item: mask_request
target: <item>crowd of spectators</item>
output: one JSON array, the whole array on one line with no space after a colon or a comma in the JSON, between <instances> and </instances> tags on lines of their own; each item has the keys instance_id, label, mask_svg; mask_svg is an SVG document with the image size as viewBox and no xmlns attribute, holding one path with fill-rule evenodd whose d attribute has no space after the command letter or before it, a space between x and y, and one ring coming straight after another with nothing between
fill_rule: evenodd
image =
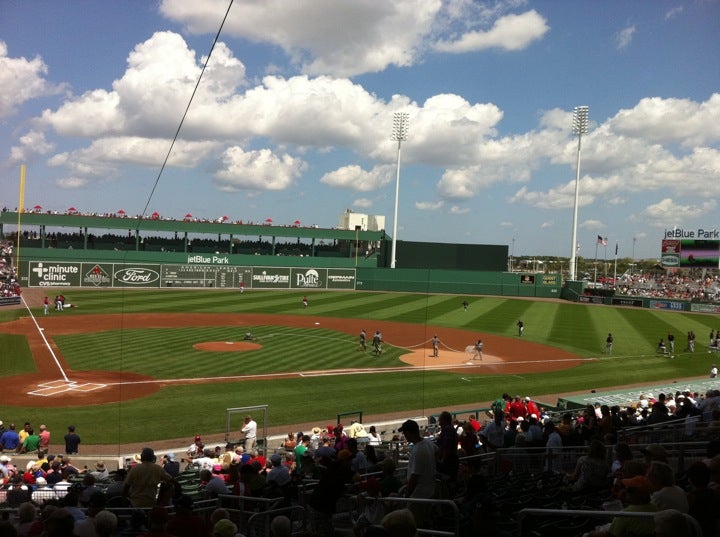
<instances>
[{"instance_id":1,"label":"crowd of spectators","mask_svg":"<svg viewBox=\"0 0 720 537\"><path fill-rule=\"evenodd\" d=\"M623 277L615 284L615 295L633 296L649 298L667 298L708 302L720 302L720 270L710 270L703 276L698 277L687 274L656 274L646 273Z\"/></svg>"},{"instance_id":2,"label":"crowd of spectators","mask_svg":"<svg viewBox=\"0 0 720 537\"><path fill-rule=\"evenodd\" d=\"M687 529L674 537L718 535L720 517L720 390L710 390L704 395L681 389L673 393L645 394L626 408L595 403L576 413L552 414L529 397L504 395L493 403L486 422L475 414L463 419L446 411L431 419L424 431L415 420L408 420L382 440L373 426L368 431L359 421L288 433L286 439L262 453L251 444L206 445L198 435L183 454L166 453L158 460L150 447L127 460L126 467L110 473L99 460L93 470L77 469L67 454L53 456L41 448L26 467L14 467L7 451L0 459L4 485L0 491L0 500L16 509L14 525L47 524L46 509L69 512L75 528L113 506L145 510L131 526L117 527L117 517L108 535L137 535L162 530L168 535L216 535L217 520L193 512L193 503L215 499L221 516L224 501L235 496L244 498L243 510L252 505L252 498L276 500L275 509L302 504L306 510L309 535L334 535L339 498L352 497L351 522L356 535L390 535L397 518L414 536L416 527L429 528L438 523L427 504L405 503L402 498L423 499L451 498L457 503L463 534L503 535L492 529L503 511L502 501L515 505L504 493L516 475L534 481L520 483L526 496L528 487L544 491L546 502L608 502L617 510L637 510L637 504L667 524L667 508L683 513ZM668 450L661 443L635 447L623 432L641 425L657 425L694 417L706 424L702 437L685 439L704 442L706 459L689 465L681 475L674 471ZM548 457L545 474L523 475L518 456L533 448L556 454L564 448L582 449L570 469L551 464L558 458ZM590 532L594 536L652 535L658 526L652 518L646 519L631 533L624 529L626 522L619 518ZM490 454L498 454L504 462L498 481L482 470L483 461ZM220 517L232 532L247 530L240 518ZM392 502L373 501L385 497Z\"/></svg>"},{"instance_id":3,"label":"crowd of spectators","mask_svg":"<svg viewBox=\"0 0 720 537\"><path fill-rule=\"evenodd\" d=\"M272 219L268 218L261 222L237 220L233 220L225 215L212 218L193 216L190 212L181 218L169 216L164 216L156 211L148 215L130 215L123 209L113 212L79 211L73 207L64 211L48 210L39 205L31 208L27 208L22 211L26 213L56 215L81 216L108 218L138 219L172 221L181 221L197 223L229 223L241 225L254 225L271 226L275 225ZM315 224L308 226L303 226L299 220L296 220L291 223L281 225L280 227L305 227L318 228L319 226ZM8 207L3 207L2 212L9 212ZM16 207L13 212L18 212Z\"/></svg>"},{"instance_id":4,"label":"crowd of spectators","mask_svg":"<svg viewBox=\"0 0 720 537\"><path fill-rule=\"evenodd\" d=\"M260 239L256 240L246 240L234 239L232 243L233 253L261 255L292 256L300 256L323 255L340 254L340 244L336 241L319 241L315 245L300 240L275 242L274 249L271 241ZM87 249L136 250L136 238L131 232L126 236L108 233L100 235L88 234L86 242L84 234L78 233L49 232L46 236L46 248L83 248L87 242ZM185 251L185 240L176 236L147 236L139 238L139 247L141 251L156 251L179 252ZM187 252L205 252L228 253L229 240L218 240L214 238L189 238L187 248ZM38 232L25 230L22 234L23 239L31 243L41 241Z\"/></svg>"},{"instance_id":5,"label":"crowd of spectators","mask_svg":"<svg viewBox=\"0 0 720 537\"><path fill-rule=\"evenodd\" d=\"M8 240L0 241L0 297L18 297L21 293L21 289L19 284L16 280L16 268L13 262L13 252L14 246L12 241Z\"/></svg>"}]
</instances>

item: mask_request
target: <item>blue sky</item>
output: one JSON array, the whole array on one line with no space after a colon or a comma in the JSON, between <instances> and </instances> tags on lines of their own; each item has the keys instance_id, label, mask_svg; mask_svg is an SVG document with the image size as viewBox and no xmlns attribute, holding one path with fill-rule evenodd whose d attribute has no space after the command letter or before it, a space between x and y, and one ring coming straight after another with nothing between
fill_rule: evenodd
<instances>
[{"instance_id":1,"label":"blue sky","mask_svg":"<svg viewBox=\"0 0 720 537\"><path fill-rule=\"evenodd\" d=\"M397 145L391 138L393 113L409 113L408 139L402 146L398 239L514 245L514 255L570 255L577 141L570 132L573 106L590 106L590 133L583 137L578 238L581 256L593 257L598 234L619 245L620 256L657 257L664 228L719 229L720 213L715 192L720 179L720 1L610 1L556 0L552 2L441 0L235 0L167 166L154 184L229 2L224 0L29 1L0 0L0 149L1 205L17 207L20 164L27 164L25 206L63 212L72 206L83 212L158 212L164 217L194 216L282 224L335 226L345 209L386 217L386 227L392 231Z\"/></svg>"}]
</instances>

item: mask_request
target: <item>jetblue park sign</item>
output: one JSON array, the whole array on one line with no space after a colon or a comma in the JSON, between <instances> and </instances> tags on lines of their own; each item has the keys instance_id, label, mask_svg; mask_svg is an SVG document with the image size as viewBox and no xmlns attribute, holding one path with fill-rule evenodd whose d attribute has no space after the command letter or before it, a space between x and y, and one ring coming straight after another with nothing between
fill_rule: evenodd
<instances>
[{"instance_id":1,"label":"jetblue park sign","mask_svg":"<svg viewBox=\"0 0 720 537\"><path fill-rule=\"evenodd\" d=\"M669 239L720 239L720 232L716 229L708 230L700 228L697 229L687 230L680 228L675 228L671 230L665 230L664 234L664 238Z\"/></svg>"}]
</instances>

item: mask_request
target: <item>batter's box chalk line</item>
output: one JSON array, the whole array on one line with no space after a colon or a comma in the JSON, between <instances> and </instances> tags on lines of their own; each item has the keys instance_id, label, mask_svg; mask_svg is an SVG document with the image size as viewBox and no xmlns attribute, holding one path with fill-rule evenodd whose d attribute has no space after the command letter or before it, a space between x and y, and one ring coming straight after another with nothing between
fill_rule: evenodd
<instances>
[{"instance_id":1,"label":"batter's box chalk line","mask_svg":"<svg viewBox=\"0 0 720 537\"><path fill-rule=\"evenodd\" d=\"M107 384L91 383L79 383L75 381L56 380L39 384L38 385L37 389L28 392L28 395L47 397L61 394L69 392L80 392L84 393L91 392L95 390L105 388Z\"/></svg>"}]
</instances>

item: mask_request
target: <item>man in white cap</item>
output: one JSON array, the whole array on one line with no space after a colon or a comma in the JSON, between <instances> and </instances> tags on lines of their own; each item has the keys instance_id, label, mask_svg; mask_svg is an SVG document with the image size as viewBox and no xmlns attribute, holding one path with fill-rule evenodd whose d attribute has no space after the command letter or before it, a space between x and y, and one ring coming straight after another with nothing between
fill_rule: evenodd
<instances>
[{"instance_id":1,"label":"man in white cap","mask_svg":"<svg viewBox=\"0 0 720 537\"><path fill-rule=\"evenodd\" d=\"M48 487L47 482L44 477L37 477L36 480L37 489L33 492L31 497L33 502L40 505L44 504L47 501L56 500L57 496L54 490Z\"/></svg>"}]
</instances>

